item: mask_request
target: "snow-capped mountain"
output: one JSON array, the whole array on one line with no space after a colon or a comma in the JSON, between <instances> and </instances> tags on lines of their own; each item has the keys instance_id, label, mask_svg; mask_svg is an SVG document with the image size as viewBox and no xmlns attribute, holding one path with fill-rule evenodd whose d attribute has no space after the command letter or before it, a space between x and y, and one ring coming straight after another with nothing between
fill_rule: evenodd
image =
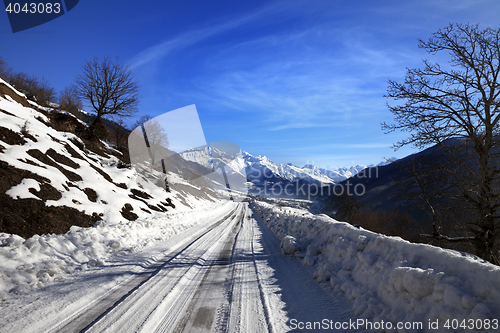
<instances>
[{"instance_id":1,"label":"snow-capped mountain","mask_svg":"<svg viewBox=\"0 0 500 333\"><path fill-rule=\"evenodd\" d=\"M256 184L259 184L265 182L272 182L277 180L283 180L293 182L300 180L319 185L327 185L334 184L335 180L329 177L318 168L302 168L289 164L280 164L272 162L270 159L264 156L255 156L243 151L242 156L245 162L247 176L248 180Z\"/></svg>"},{"instance_id":2,"label":"snow-capped mountain","mask_svg":"<svg viewBox=\"0 0 500 333\"><path fill-rule=\"evenodd\" d=\"M193 148L180 153L180 154L185 160L197 163L207 168L212 169L211 152L210 153L211 147L207 146L204 147Z\"/></svg>"},{"instance_id":3,"label":"snow-capped mountain","mask_svg":"<svg viewBox=\"0 0 500 333\"><path fill-rule=\"evenodd\" d=\"M325 185L338 183L354 176L366 168L370 168L384 166L398 160L394 157L377 164L364 165L360 164L349 167L343 167L331 170L325 168L321 168L311 164L307 164L302 167L295 166L291 163L285 164L280 164L272 162L267 156L254 156L246 152L242 152L242 157L245 161L247 169L247 176L251 171L265 175L270 175L270 172L279 177L290 181L295 181L299 179L319 185ZM254 179L255 177L250 177Z\"/></svg>"},{"instance_id":4,"label":"snow-capped mountain","mask_svg":"<svg viewBox=\"0 0 500 333\"><path fill-rule=\"evenodd\" d=\"M245 162L247 174L250 182L256 179L269 179L275 176L290 181L294 182L300 179L316 185L331 185L345 180L354 176L366 168L383 166L391 163L398 159L393 157L386 161L380 163L376 165L372 164L367 166L359 164L355 166L347 167L343 167L332 170L321 168L311 164L307 164L302 167L295 166L291 163L287 164L281 164L272 162L267 156L255 156L243 151L242 156Z\"/></svg>"},{"instance_id":5,"label":"snow-capped mountain","mask_svg":"<svg viewBox=\"0 0 500 333\"><path fill-rule=\"evenodd\" d=\"M286 164L275 163L265 156L254 156L244 151L239 154L232 152L225 152L212 146L204 146L190 149L180 154L185 160L200 164L207 168L215 170L219 169L221 164L228 165L237 165L238 172L244 169L248 181L258 185L266 183L294 182L301 181L320 186L329 186L354 176L361 171L368 167L374 167L375 165L366 166L358 164L359 165L348 167L342 167L335 170L330 170L309 164L302 167L294 166L292 163ZM389 162L382 162L376 166L382 166Z\"/></svg>"},{"instance_id":6,"label":"snow-capped mountain","mask_svg":"<svg viewBox=\"0 0 500 333\"><path fill-rule=\"evenodd\" d=\"M324 168L320 168L316 166L308 164L301 169L305 170L308 169L323 175L331 179L336 183L352 177L361 171L368 167L367 166L358 164L359 165L348 167L342 167L335 170L329 170Z\"/></svg>"},{"instance_id":7,"label":"snow-capped mountain","mask_svg":"<svg viewBox=\"0 0 500 333\"><path fill-rule=\"evenodd\" d=\"M331 179L336 183L343 181L354 176L366 168L371 168L384 166L389 164L397 160L395 156L385 161L383 161L377 164L371 164L367 166L360 164L355 166L347 167L342 167L337 169L331 170L323 168L320 168L311 164L306 165L301 169L311 169L316 171L326 176Z\"/></svg>"},{"instance_id":8,"label":"snow-capped mountain","mask_svg":"<svg viewBox=\"0 0 500 333\"><path fill-rule=\"evenodd\" d=\"M179 154L187 161L195 162L209 169L214 170L219 169L221 164L227 165L237 158L240 152L238 147L238 151L232 151L235 149L229 149L230 151L219 149L215 146L206 146L192 148Z\"/></svg>"}]
</instances>

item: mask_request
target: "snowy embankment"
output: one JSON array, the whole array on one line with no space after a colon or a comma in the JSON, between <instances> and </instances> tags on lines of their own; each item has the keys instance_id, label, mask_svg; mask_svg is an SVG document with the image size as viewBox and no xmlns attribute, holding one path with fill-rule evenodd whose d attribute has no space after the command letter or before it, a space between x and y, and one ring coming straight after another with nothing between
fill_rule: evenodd
<instances>
[{"instance_id":1,"label":"snowy embankment","mask_svg":"<svg viewBox=\"0 0 500 333\"><path fill-rule=\"evenodd\" d=\"M396 237L389 237L362 229L358 229L346 223L336 221L324 215L313 215L304 210L278 206L256 201L252 205L253 210L282 241L283 252L292 252L300 248L294 255L301 259L304 265L316 267L314 275L318 282L329 283L333 289L343 292L353 305L353 312L357 317L379 322L382 320L394 323L403 322L422 322L424 329L428 329L428 320L434 322L438 319L441 326L448 320L473 320L500 319L500 268L485 262L471 255L423 244L413 244Z\"/></svg>"},{"instance_id":2,"label":"snowy embankment","mask_svg":"<svg viewBox=\"0 0 500 333\"><path fill-rule=\"evenodd\" d=\"M75 271L84 270L91 266L98 266L105 265L105 260L113 255L124 254L137 251L156 242L165 240L193 226L215 218L226 213L231 202L220 202L209 207L201 207L189 211L166 213L135 221L124 221L114 224L99 223L95 226L90 228L82 228L74 226L65 234L36 235L26 240L16 235L0 233L0 300L6 299L10 293L18 293L41 287L55 280L63 279L65 275L70 274Z\"/></svg>"}]
</instances>

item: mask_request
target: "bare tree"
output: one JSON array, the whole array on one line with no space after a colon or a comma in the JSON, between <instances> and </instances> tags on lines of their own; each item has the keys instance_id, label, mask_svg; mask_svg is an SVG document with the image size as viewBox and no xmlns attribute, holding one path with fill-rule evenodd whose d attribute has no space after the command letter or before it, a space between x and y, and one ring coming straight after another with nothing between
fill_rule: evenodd
<instances>
[{"instance_id":1,"label":"bare tree","mask_svg":"<svg viewBox=\"0 0 500 333\"><path fill-rule=\"evenodd\" d=\"M136 121L132 127L133 129L132 133L136 135L140 132L142 135L146 145L151 163L151 166L154 167L156 162L160 163L164 178L160 180L159 185L164 187L168 193L170 189L167 176L167 172L165 162L165 157L169 156L168 148L169 144L168 136L165 129L157 119L152 118L148 115L144 115Z\"/></svg>"},{"instance_id":2,"label":"bare tree","mask_svg":"<svg viewBox=\"0 0 500 333\"><path fill-rule=\"evenodd\" d=\"M101 60L96 57L92 61L88 61L84 64L82 72L77 78L76 83L80 96L89 102L96 116L91 125L91 133L95 125L101 122L101 118L105 116L112 116L125 117L132 116L136 111L139 99L139 87L130 70L117 59L113 60L109 57L105 57Z\"/></svg>"},{"instance_id":3,"label":"bare tree","mask_svg":"<svg viewBox=\"0 0 500 333\"><path fill-rule=\"evenodd\" d=\"M345 191L341 195L335 196L337 199L333 207L336 212L334 217L340 220L344 220L352 224L355 224L356 217L362 209L362 205L355 196L347 194Z\"/></svg>"},{"instance_id":4,"label":"bare tree","mask_svg":"<svg viewBox=\"0 0 500 333\"><path fill-rule=\"evenodd\" d=\"M169 145L168 137L166 132L164 128L159 121L153 118L153 119L148 115L144 115L136 121L132 128L140 127L144 136L151 160L151 164L154 165L161 151L167 149Z\"/></svg>"},{"instance_id":5,"label":"bare tree","mask_svg":"<svg viewBox=\"0 0 500 333\"><path fill-rule=\"evenodd\" d=\"M404 82L400 83L390 80L386 97L392 98L397 101L404 100L403 104L387 106L395 117L395 124L382 123L382 127L388 132L399 130L410 133L409 138L393 144L396 149L408 145L421 148L436 144L442 149L444 157L440 169L447 182L455 190L448 193L461 198L471 204L477 212L477 220L469 222L468 227L471 236L466 238L473 244L477 255L493 263L498 263L500 246L499 238L498 211L500 204L498 151L500 118L500 29L496 30L490 28L482 30L476 25L462 24L451 24L447 27L439 30L427 41L419 40L419 47L434 55L440 52L447 52L451 57L448 67L424 59L422 68L408 69ZM433 237L446 237L436 232Z\"/></svg>"},{"instance_id":6,"label":"bare tree","mask_svg":"<svg viewBox=\"0 0 500 333\"><path fill-rule=\"evenodd\" d=\"M115 119L112 123L111 134L111 138L114 142L118 150L122 151L127 149L127 138L131 131L125 123L124 119L120 117L120 118Z\"/></svg>"},{"instance_id":7,"label":"bare tree","mask_svg":"<svg viewBox=\"0 0 500 333\"><path fill-rule=\"evenodd\" d=\"M26 95L27 98L42 106L50 107L52 102L55 100L55 90L50 85L46 79L42 78L41 79L33 75L30 76L21 72L16 72L0 57L0 77L14 87L19 91Z\"/></svg>"},{"instance_id":8,"label":"bare tree","mask_svg":"<svg viewBox=\"0 0 500 333\"><path fill-rule=\"evenodd\" d=\"M444 172L445 165L440 150L438 145L420 156L394 162L399 168L401 172L400 179L396 180L400 193L396 199L411 204L410 208L426 213L419 218L420 224L420 236L430 238L432 243L448 248L463 250L474 253L476 248L471 247L470 241L474 239L474 235L466 229L470 221L474 221L475 209L467 202L462 199L460 192L456 190L457 186L446 175L450 173L460 173L456 165L448 164L446 172ZM463 183L462 188L466 187L466 182ZM429 220L425 219L426 214Z\"/></svg>"},{"instance_id":9,"label":"bare tree","mask_svg":"<svg viewBox=\"0 0 500 333\"><path fill-rule=\"evenodd\" d=\"M4 60L0 57L0 78L4 79L2 80L8 81L8 80L12 73L12 70Z\"/></svg>"},{"instance_id":10,"label":"bare tree","mask_svg":"<svg viewBox=\"0 0 500 333\"><path fill-rule=\"evenodd\" d=\"M17 73L11 72L8 78L8 83L15 87L19 91L25 94L27 98L33 101L42 106L50 106L51 102L55 101L55 91L44 78L40 79L35 76L30 76L26 74L21 72Z\"/></svg>"},{"instance_id":11,"label":"bare tree","mask_svg":"<svg viewBox=\"0 0 500 333\"><path fill-rule=\"evenodd\" d=\"M80 119L81 117L80 111L84 108L81 100L79 96L77 86L71 85L66 87L60 92L59 99L59 108L62 110L68 111Z\"/></svg>"},{"instance_id":12,"label":"bare tree","mask_svg":"<svg viewBox=\"0 0 500 333\"><path fill-rule=\"evenodd\" d=\"M140 127L142 131L143 129L143 124L152 119L151 116L147 115L143 115L137 120L136 121L131 127L131 129L134 129Z\"/></svg>"}]
</instances>

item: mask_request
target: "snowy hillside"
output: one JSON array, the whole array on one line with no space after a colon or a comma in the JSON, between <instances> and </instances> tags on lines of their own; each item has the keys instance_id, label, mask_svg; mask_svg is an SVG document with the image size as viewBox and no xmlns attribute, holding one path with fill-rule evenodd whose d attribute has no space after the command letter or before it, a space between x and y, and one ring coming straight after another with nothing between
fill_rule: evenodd
<instances>
[{"instance_id":1,"label":"snowy hillside","mask_svg":"<svg viewBox=\"0 0 500 333\"><path fill-rule=\"evenodd\" d=\"M164 212L178 205L182 207L186 199L178 191L168 193L162 188L149 183L153 180L145 178L134 169L126 168L118 157L120 153L104 143L96 141L85 141L77 135L78 131L58 131L53 126L54 118L63 117L69 128L79 121L71 115L34 107L26 107L12 100L11 95L18 92L11 90L11 94L0 95L0 127L3 137L0 147L0 160L10 172L10 177L2 186L11 185L3 192L15 202L21 203L25 200L33 200L44 203L46 207L63 207L113 223L145 217L157 212ZM176 177L172 177L174 189ZM6 83L0 81L5 87L10 88Z\"/></svg>"}]
</instances>

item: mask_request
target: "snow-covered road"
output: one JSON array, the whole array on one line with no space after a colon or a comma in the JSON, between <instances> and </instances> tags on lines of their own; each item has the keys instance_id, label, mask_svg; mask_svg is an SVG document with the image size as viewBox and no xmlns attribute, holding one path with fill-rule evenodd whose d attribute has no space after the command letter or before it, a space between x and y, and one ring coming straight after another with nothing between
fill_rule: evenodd
<instances>
[{"instance_id":1,"label":"snow-covered road","mask_svg":"<svg viewBox=\"0 0 500 333\"><path fill-rule=\"evenodd\" d=\"M283 332L293 330L295 323L318 322L326 319L333 322L350 321L350 307L343 297L313 280L311 268L305 267L296 259L281 254L279 247L280 241L249 208L248 203L233 203L223 215L200 224L170 239L128 255L117 255L107 260L105 265L95 267L41 289L3 303L1 307L0 332L223 332Z\"/></svg>"}]
</instances>

